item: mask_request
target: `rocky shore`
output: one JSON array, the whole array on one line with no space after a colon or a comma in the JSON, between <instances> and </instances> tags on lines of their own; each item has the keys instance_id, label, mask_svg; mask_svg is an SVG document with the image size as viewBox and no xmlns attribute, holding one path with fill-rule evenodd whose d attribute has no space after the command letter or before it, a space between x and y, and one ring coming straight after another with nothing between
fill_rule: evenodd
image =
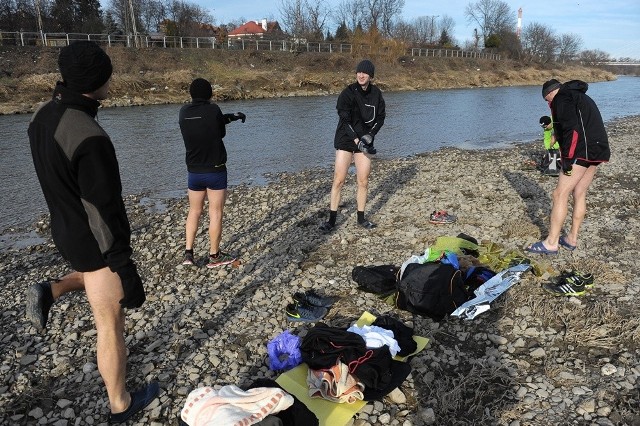
<instances>
[{"instance_id":1,"label":"rocky shore","mask_svg":"<svg viewBox=\"0 0 640 426\"><path fill-rule=\"evenodd\" d=\"M341 297L323 321L333 326L347 326L364 312L395 315L414 327L415 333L431 339L428 347L410 361L413 370L407 381L383 401L369 404L353 419L353 425L640 425L640 321L636 299L640 294L640 280L637 274L637 246L640 241L640 182L636 172L640 156L640 116L607 123L613 152L611 163L600 167L588 198L588 211L577 251L562 250L557 257L534 257L547 272L539 277L529 273L491 306L491 310L470 322L451 317L439 323L395 309L373 295L357 290L350 273L355 265L400 264L412 254L421 254L438 236L466 234L516 250L545 236L554 179L522 166L539 150L539 143L488 151L450 149L403 159L374 162L367 212L378 228L370 232L356 227L354 175L346 183L336 231L325 236L317 228L327 213L332 170L318 169L279 176L266 187L232 187L227 203L222 248L240 256L241 265L213 270L205 268L206 230L203 226L195 244L200 267L180 266L187 204L185 199L168 201L165 209L150 211L137 195L126 200L132 226L135 257L146 284L148 300L141 309L128 312L126 341L129 349L129 383L133 388L148 380L159 380L162 394L138 419L138 425L175 425L189 390L202 386L245 385L260 377L276 378L267 365L266 343L285 329L301 335L311 326L286 322L284 308L295 291L311 288ZM53 307L47 330L39 335L24 319L24 292L31 283L69 272L48 238L45 244L0 252L0 295L3 307L0 317L0 424L98 425L106 422L107 400L96 365L94 327L84 295L65 297ZM595 287L583 297L552 297L541 290L541 284L568 267L596 275ZM459 217L455 225L430 225L429 212L443 208ZM47 236L46 221L37 228Z\"/></svg>"}]
</instances>

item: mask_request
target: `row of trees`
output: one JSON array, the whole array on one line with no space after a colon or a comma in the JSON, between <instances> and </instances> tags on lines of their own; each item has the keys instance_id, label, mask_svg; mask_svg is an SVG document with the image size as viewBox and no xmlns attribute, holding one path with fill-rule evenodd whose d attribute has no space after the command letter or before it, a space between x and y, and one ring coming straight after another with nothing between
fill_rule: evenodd
<instances>
[{"instance_id":1,"label":"row of trees","mask_svg":"<svg viewBox=\"0 0 640 426\"><path fill-rule=\"evenodd\" d=\"M325 0L280 0L278 7L280 28L285 32L272 35L280 38L286 36L313 41L334 40L348 42L362 39L362 35L368 35L371 41L391 40L413 46L476 49L491 49L520 60L541 62L581 60L590 63L610 60L607 53L600 51L581 51L582 41L578 34L557 34L547 25L535 22L529 23L520 34L516 34L516 14L505 0L478 0L467 5L464 13L468 24L474 28L473 35L462 43L453 37L455 22L450 16L423 16L410 20L401 19L405 0L343 0L334 8L328 7ZM111 0L105 11L101 9L99 0L0 0L0 31L37 31L52 32L146 34L160 31L166 35L187 36L223 36L246 20L242 19L213 27L214 17L205 9L196 4L181 0ZM331 28L337 28L332 35Z\"/></svg>"}]
</instances>

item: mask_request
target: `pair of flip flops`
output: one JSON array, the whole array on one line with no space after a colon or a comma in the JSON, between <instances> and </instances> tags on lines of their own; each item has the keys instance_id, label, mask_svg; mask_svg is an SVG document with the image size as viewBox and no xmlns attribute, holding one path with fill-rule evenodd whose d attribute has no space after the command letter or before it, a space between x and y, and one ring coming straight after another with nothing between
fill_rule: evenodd
<instances>
[{"instance_id":1,"label":"pair of flip flops","mask_svg":"<svg viewBox=\"0 0 640 426\"><path fill-rule=\"evenodd\" d=\"M552 255L557 255L559 250L553 250L549 249L544 245L543 241L538 241L525 249L525 251L532 253ZM561 236L559 239L559 245L565 248L570 251L576 250L576 246L568 243L565 237Z\"/></svg>"}]
</instances>

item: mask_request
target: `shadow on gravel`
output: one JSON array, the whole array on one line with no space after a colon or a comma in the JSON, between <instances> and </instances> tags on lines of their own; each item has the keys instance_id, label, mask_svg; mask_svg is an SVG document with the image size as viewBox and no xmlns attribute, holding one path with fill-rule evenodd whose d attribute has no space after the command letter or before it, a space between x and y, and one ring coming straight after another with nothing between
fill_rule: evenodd
<instances>
[{"instance_id":1,"label":"shadow on gravel","mask_svg":"<svg viewBox=\"0 0 640 426\"><path fill-rule=\"evenodd\" d=\"M291 278L299 265L320 247L332 234L322 234L318 227L319 212L314 213L315 206L324 201L331 181L312 183L307 181L298 186L300 190L294 199L273 209L265 218L244 229L242 237L233 236L234 250L249 253L256 252L256 244L268 248L263 254L251 259L240 274L231 273L223 279L212 283L210 291L201 297L186 304L177 304L168 311L158 312L159 329L170 329L175 322L181 331L177 337L167 341L165 346L156 349L160 356L177 357L180 361L178 366L188 369L193 363L198 350L215 339L221 354L229 350L236 354L238 364L249 369L238 374L238 384L245 384L264 376L264 359L257 359L252 346L264 346L266 336L256 335L253 329L244 333L226 331L225 327L236 319L238 314L249 306L250 314L257 313L255 322L268 327L273 322L271 318L259 315L260 305L253 306L256 292L264 290L267 295L260 303L281 303L275 310L283 330L295 325L301 332L311 325L287 323L284 311L288 296L299 289L290 287ZM370 190L371 199L375 199L372 211L379 211L394 193L415 176L416 167L407 165L392 171ZM223 301L224 305L219 309L210 311L210 316L202 315L192 318L194 312L201 312L204 304L220 300L217 294L226 292L235 292ZM149 342L140 340L135 343L131 353L143 357ZM173 393L179 385L169 378L166 391ZM157 371L176 376L177 371L168 372L168 366L156 365ZM132 365L140 364L141 360L130 360ZM251 277L248 281L240 283L240 278ZM301 204L307 207L297 209ZM282 284L272 284L277 280ZM208 380L200 376L199 380ZM273 309L273 305L265 308Z\"/></svg>"},{"instance_id":2,"label":"shadow on gravel","mask_svg":"<svg viewBox=\"0 0 640 426\"><path fill-rule=\"evenodd\" d=\"M543 188L537 183L524 174L519 172L505 172L504 175L517 194L522 198L526 206L527 215L533 224L539 228L541 235L546 235L546 226L544 222L544 218L550 216L551 203L551 199L547 190Z\"/></svg>"}]
</instances>

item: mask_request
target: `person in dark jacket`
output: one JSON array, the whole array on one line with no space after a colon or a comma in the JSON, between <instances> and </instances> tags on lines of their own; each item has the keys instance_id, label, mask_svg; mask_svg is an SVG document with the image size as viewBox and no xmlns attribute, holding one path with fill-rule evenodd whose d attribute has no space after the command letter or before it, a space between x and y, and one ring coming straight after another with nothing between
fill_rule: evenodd
<instances>
[{"instance_id":1,"label":"person in dark jacket","mask_svg":"<svg viewBox=\"0 0 640 426\"><path fill-rule=\"evenodd\" d=\"M179 123L186 150L185 156L188 174L188 188L189 210L186 222L186 241L183 265L195 265L193 248L200 218L203 212L205 197L209 201L209 237L210 241L208 269L232 263L235 257L220 250L222 230L223 209L227 192L227 154L223 139L226 134L226 124L239 119L244 123L247 116L240 112L233 114L223 114L217 104L211 102L212 90L210 82L202 78L196 78L190 85L191 103L183 106L179 113Z\"/></svg>"},{"instance_id":2,"label":"person in dark jacket","mask_svg":"<svg viewBox=\"0 0 640 426\"><path fill-rule=\"evenodd\" d=\"M122 308L139 308L145 300L145 292L135 264L131 258L130 227L121 193L122 189L118 164L111 140L95 119L100 102L107 97L112 69L110 58L96 43L81 40L60 50L58 62L63 81L56 84L52 100L41 105L32 117L28 131L34 166L50 213L52 238L61 255L76 270L60 279L35 284L29 288L26 297L26 317L39 329L45 328L50 310L55 301L65 293L84 290L93 313L97 332L97 365L107 390L111 411L108 419L111 424L124 422L149 404L157 396L159 389L156 381L135 392L127 392L125 387L127 354L124 337L125 314Z\"/></svg>"},{"instance_id":3,"label":"person in dark jacket","mask_svg":"<svg viewBox=\"0 0 640 426\"><path fill-rule=\"evenodd\" d=\"M331 190L329 220L321 225L320 229L325 232L330 232L335 226L337 215L337 210L340 203L342 189L351 163L355 162L357 182L356 202L357 206L357 224L366 229L372 229L377 226L365 218L364 213L366 203L371 162L370 156L375 154L374 139L384 123L386 113L385 108L385 102L379 88L371 83L376 69L371 61L364 59L356 66L356 82L347 86L339 96L336 106L339 118L334 139L334 146L336 151L333 184Z\"/></svg>"},{"instance_id":4,"label":"person in dark jacket","mask_svg":"<svg viewBox=\"0 0 640 426\"><path fill-rule=\"evenodd\" d=\"M550 106L556 139L560 146L562 169L556 188L553 193L553 201L550 220L549 234L546 239L530 245L526 250L533 253L556 254L560 246L572 251L577 247L579 230L586 213L586 199L587 191L595 175L598 164L609 161L610 153L608 138L602 118L597 105L586 93L588 87L587 83L575 80L562 84L553 78L543 84L542 95ZM568 234L562 235L562 228L568 212L569 195L573 195L573 208L571 228Z\"/></svg>"}]
</instances>

